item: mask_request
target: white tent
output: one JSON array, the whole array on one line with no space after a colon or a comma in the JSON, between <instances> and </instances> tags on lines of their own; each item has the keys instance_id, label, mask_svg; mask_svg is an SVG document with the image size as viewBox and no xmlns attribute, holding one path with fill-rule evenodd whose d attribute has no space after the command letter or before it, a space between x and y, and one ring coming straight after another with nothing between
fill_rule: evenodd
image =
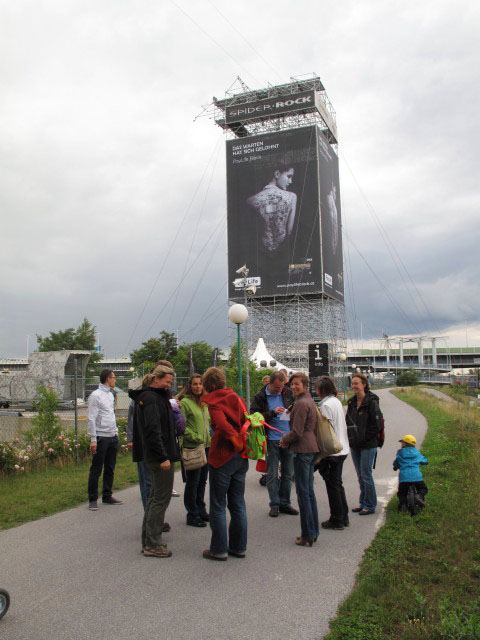
<instances>
[{"instance_id":1,"label":"white tent","mask_svg":"<svg viewBox=\"0 0 480 640\"><path fill-rule=\"evenodd\" d=\"M263 368L268 368L276 370L287 369L287 367L281 363L276 360L272 357L268 351L264 341L262 338L260 338L255 349L254 353L250 356L250 360L255 363L258 367Z\"/></svg>"}]
</instances>

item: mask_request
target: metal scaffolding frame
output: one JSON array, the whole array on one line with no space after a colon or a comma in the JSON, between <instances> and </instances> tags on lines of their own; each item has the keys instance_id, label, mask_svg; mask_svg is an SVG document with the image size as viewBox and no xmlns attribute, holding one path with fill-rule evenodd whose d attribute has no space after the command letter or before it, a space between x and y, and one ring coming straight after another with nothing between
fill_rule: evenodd
<instances>
[{"instance_id":1,"label":"metal scaffolding frame","mask_svg":"<svg viewBox=\"0 0 480 640\"><path fill-rule=\"evenodd\" d=\"M330 372L336 378L340 378L342 365L339 356L347 351L345 304L321 293L315 294L288 294L269 297L252 296L248 299L250 343L248 352L253 352L259 338L263 338L271 354L289 369L308 371L308 343L325 342L330 345ZM291 82L251 91L239 77L234 84L225 94L225 99L219 100L214 97L212 103L204 107L202 115L213 116L215 121L224 131L227 138L243 138L275 131L294 129L315 124L322 130L332 148L337 152L336 114L319 77L315 73L307 76L292 77ZM315 106L295 113L265 116L260 119L244 117L231 125L226 122L225 114L228 107L283 96L287 96L310 90L316 91L322 105L318 110ZM234 301L244 303L243 298Z\"/></svg>"}]
</instances>

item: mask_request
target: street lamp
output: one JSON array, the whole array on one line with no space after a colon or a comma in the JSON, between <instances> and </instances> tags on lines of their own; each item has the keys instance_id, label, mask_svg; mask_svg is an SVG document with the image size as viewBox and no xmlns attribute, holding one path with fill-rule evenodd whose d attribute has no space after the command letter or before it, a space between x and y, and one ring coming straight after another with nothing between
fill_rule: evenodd
<instances>
[{"instance_id":1,"label":"street lamp","mask_svg":"<svg viewBox=\"0 0 480 640\"><path fill-rule=\"evenodd\" d=\"M347 396L346 389L346 383L345 368L347 359L347 355L344 353L339 354L339 358L343 365L342 369L343 385L344 400L346 400L346 394Z\"/></svg>"},{"instance_id":2,"label":"street lamp","mask_svg":"<svg viewBox=\"0 0 480 640\"><path fill-rule=\"evenodd\" d=\"M235 304L228 309L228 316L229 320L237 325L237 338L238 372L239 394L243 399L242 365L240 333L240 325L246 321L248 317L248 311L245 305L239 304Z\"/></svg>"}]
</instances>

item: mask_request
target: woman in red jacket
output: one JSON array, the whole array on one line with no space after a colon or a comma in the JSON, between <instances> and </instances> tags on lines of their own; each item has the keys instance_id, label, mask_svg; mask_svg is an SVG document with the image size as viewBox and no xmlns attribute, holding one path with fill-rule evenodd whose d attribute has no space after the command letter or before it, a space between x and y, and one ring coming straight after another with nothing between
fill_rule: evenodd
<instances>
[{"instance_id":1,"label":"woman in red jacket","mask_svg":"<svg viewBox=\"0 0 480 640\"><path fill-rule=\"evenodd\" d=\"M212 533L210 548L203 551L203 558L222 561L227 560L228 555L242 558L246 556L247 542L247 517L244 497L246 473L248 469L248 459L242 457L245 442L239 432L245 420L246 406L241 398L230 388L225 388L226 380L224 372L220 368L210 367L203 376L202 383L206 393L201 400L208 405L213 432L208 459L210 483L210 525ZM231 519L227 536L226 511L227 505L230 512Z\"/></svg>"}]
</instances>

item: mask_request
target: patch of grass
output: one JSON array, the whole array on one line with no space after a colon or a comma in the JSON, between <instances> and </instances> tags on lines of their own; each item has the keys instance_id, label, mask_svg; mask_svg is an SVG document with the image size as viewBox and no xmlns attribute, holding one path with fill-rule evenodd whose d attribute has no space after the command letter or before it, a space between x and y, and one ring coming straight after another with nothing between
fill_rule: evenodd
<instances>
[{"instance_id":1,"label":"patch of grass","mask_svg":"<svg viewBox=\"0 0 480 640\"><path fill-rule=\"evenodd\" d=\"M0 529L6 529L62 511L87 501L87 481L91 460L84 460L77 465L73 464L62 466L49 465L45 470L34 470L25 475L5 476L0 476ZM130 455L118 455L116 464L113 489L117 490L125 488L138 482L137 467L132 461Z\"/></svg>"},{"instance_id":2,"label":"patch of grass","mask_svg":"<svg viewBox=\"0 0 480 640\"><path fill-rule=\"evenodd\" d=\"M421 468L429 490L426 509L413 518L408 514L397 513L397 497L387 507L387 520L366 552L358 573L355 588L339 609L338 617L332 622L328 640L357 640L370 639L413 640L421 637L436 640L480 640L480 550L479 545L480 511L480 412L476 409L466 418L464 406L447 404L413 389L394 392L398 397L415 407L427 418L429 429L421 450L429 460L429 466Z\"/></svg>"}]
</instances>

